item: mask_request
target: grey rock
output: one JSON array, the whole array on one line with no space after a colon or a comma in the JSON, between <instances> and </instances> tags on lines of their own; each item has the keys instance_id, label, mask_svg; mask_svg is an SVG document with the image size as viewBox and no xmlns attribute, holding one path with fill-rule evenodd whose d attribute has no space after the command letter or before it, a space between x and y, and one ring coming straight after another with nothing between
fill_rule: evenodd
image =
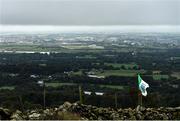
<instances>
[{"instance_id":1,"label":"grey rock","mask_svg":"<svg viewBox=\"0 0 180 121\"><path fill-rule=\"evenodd\" d=\"M145 111L146 109L146 108L140 105L139 104L136 108L136 112L141 111Z\"/></svg>"},{"instance_id":2,"label":"grey rock","mask_svg":"<svg viewBox=\"0 0 180 121\"><path fill-rule=\"evenodd\" d=\"M0 108L0 120L9 120L11 115L11 114L10 110L4 108Z\"/></svg>"},{"instance_id":3,"label":"grey rock","mask_svg":"<svg viewBox=\"0 0 180 121\"><path fill-rule=\"evenodd\" d=\"M72 105L72 104L68 102L66 102L57 109L59 110L65 111L68 110ZM74 105L75 105L75 104L74 103Z\"/></svg>"},{"instance_id":4,"label":"grey rock","mask_svg":"<svg viewBox=\"0 0 180 121\"><path fill-rule=\"evenodd\" d=\"M22 120L27 119L27 116L22 113L21 111L17 110L11 115L10 119L11 117L11 120Z\"/></svg>"},{"instance_id":5,"label":"grey rock","mask_svg":"<svg viewBox=\"0 0 180 121\"><path fill-rule=\"evenodd\" d=\"M34 112L34 110L29 116L28 114L28 118L31 120L37 120L42 118L40 118L41 116L42 115L37 112Z\"/></svg>"},{"instance_id":6,"label":"grey rock","mask_svg":"<svg viewBox=\"0 0 180 121\"><path fill-rule=\"evenodd\" d=\"M113 112L110 116L112 120L119 120L120 118L119 119L119 114L114 112L114 114Z\"/></svg>"}]
</instances>

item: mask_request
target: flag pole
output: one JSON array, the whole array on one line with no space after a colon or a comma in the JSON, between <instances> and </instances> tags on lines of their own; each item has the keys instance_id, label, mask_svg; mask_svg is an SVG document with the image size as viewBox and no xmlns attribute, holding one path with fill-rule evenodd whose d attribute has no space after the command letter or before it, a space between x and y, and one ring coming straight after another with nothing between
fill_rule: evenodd
<instances>
[{"instance_id":1,"label":"flag pole","mask_svg":"<svg viewBox=\"0 0 180 121\"><path fill-rule=\"evenodd\" d=\"M45 81L43 81L43 106L44 110L46 106L46 96L45 85Z\"/></svg>"},{"instance_id":2,"label":"flag pole","mask_svg":"<svg viewBox=\"0 0 180 121\"><path fill-rule=\"evenodd\" d=\"M79 99L81 104L83 104L82 93L82 88L80 84L79 87Z\"/></svg>"},{"instance_id":3,"label":"flag pole","mask_svg":"<svg viewBox=\"0 0 180 121\"><path fill-rule=\"evenodd\" d=\"M20 95L18 96L20 104L20 106L23 113L24 111L24 107L22 99L22 96Z\"/></svg>"},{"instance_id":4,"label":"flag pole","mask_svg":"<svg viewBox=\"0 0 180 121\"><path fill-rule=\"evenodd\" d=\"M142 106L142 95L140 90L139 89L139 74L137 74L138 76L138 105Z\"/></svg>"},{"instance_id":5,"label":"flag pole","mask_svg":"<svg viewBox=\"0 0 180 121\"><path fill-rule=\"evenodd\" d=\"M117 105L117 93L115 93L115 108L119 107Z\"/></svg>"},{"instance_id":6,"label":"flag pole","mask_svg":"<svg viewBox=\"0 0 180 121\"><path fill-rule=\"evenodd\" d=\"M138 91L138 105L142 106L142 95L140 91Z\"/></svg>"}]
</instances>

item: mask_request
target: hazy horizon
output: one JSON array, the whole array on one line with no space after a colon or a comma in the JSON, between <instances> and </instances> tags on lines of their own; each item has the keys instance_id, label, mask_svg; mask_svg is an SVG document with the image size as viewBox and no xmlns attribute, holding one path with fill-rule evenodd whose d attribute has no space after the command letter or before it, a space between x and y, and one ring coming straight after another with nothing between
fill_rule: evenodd
<instances>
[{"instance_id":1,"label":"hazy horizon","mask_svg":"<svg viewBox=\"0 0 180 121\"><path fill-rule=\"evenodd\" d=\"M136 25L125 25L103 26L61 26L43 25L38 25L40 26L34 25L0 25L0 32L35 32L178 32L179 34L180 30L180 26L166 26L168 25L161 26L163 25L155 26L156 25L152 26Z\"/></svg>"}]
</instances>

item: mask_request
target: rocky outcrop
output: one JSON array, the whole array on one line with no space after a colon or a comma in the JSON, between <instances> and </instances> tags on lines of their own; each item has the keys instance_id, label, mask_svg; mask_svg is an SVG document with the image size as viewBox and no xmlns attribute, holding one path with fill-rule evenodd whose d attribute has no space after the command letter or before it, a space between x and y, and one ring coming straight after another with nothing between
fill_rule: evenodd
<instances>
[{"instance_id":1,"label":"rocky outcrop","mask_svg":"<svg viewBox=\"0 0 180 121\"><path fill-rule=\"evenodd\" d=\"M121 109L105 108L88 105L84 105L79 103L74 103L72 104L68 102L65 102L65 103L57 108L48 108L44 110L41 109L37 110L27 110L26 112L22 113L22 112L18 110L14 112L12 112L7 109L0 108L0 117L1 119L12 120L71 120L69 119L78 120L126 120L165 120L180 119L180 107L172 108L166 108L162 107L158 108L145 108L140 106L136 106L138 107L134 109L129 108L125 109Z\"/></svg>"},{"instance_id":2,"label":"rocky outcrop","mask_svg":"<svg viewBox=\"0 0 180 121\"><path fill-rule=\"evenodd\" d=\"M137 120L135 119L142 120L150 120L154 119L159 120L178 119L180 119L180 107L174 108L146 108L139 106L138 105L136 109L126 108L128 109L116 109L116 110L112 108L98 108L94 106L85 105L79 104L73 104L68 110L72 112L75 112L80 114L80 116L86 119L92 119L97 120L95 119L100 119L105 120L103 119L110 120Z\"/></svg>"}]
</instances>

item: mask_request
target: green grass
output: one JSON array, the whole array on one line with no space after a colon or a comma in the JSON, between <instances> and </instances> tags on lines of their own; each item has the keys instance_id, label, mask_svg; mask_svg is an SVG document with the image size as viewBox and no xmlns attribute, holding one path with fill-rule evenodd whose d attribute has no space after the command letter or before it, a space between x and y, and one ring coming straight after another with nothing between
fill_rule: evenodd
<instances>
[{"instance_id":1,"label":"green grass","mask_svg":"<svg viewBox=\"0 0 180 121\"><path fill-rule=\"evenodd\" d=\"M87 49L89 47L85 45L67 45L65 46L61 46L68 49Z\"/></svg>"},{"instance_id":2,"label":"green grass","mask_svg":"<svg viewBox=\"0 0 180 121\"><path fill-rule=\"evenodd\" d=\"M96 59L97 57L90 55L85 55L83 56L76 56L76 58L83 59Z\"/></svg>"},{"instance_id":3,"label":"green grass","mask_svg":"<svg viewBox=\"0 0 180 121\"><path fill-rule=\"evenodd\" d=\"M73 72L75 71L68 73L71 75L77 75L81 76L83 73L82 74L83 69L78 70L80 71Z\"/></svg>"},{"instance_id":4,"label":"green grass","mask_svg":"<svg viewBox=\"0 0 180 121\"><path fill-rule=\"evenodd\" d=\"M2 86L1 88L0 86L0 90L6 89L9 90L14 90L16 88L13 86Z\"/></svg>"},{"instance_id":5,"label":"green grass","mask_svg":"<svg viewBox=\"0 0 180 121\"><path fill-rule=\"evenodd\" d=\"M60 83L56 82L52 82L50 83L46 83L47 88L48 87L52 87L57 88L55 87L67 86L78 85L75 83ZM99 87L104 88L114 89L118 89L122 90L125 88L123 86L115 85L98 85ZM92 86L94 86L94 84L89 84Z\"/></svg>"},{"instance_id":6,"label":"green grass","mask_svg":"<svg viewBox=\"0 0 180 121\"><path fill-rule=\"evenodd\" d=\"M155 80L168 79L170 77L167 75L163 75L157 74L159 75L152 75L154 80Z\"/></svg>"},{"instance_id":7,"label":"green grass","mask_svg":"<svg viewBox=\"0 0 180 121\"><path fill-rule=\"evenodd\" d=\"M145 70L105 70L102 72L98 71L100 72L95 72L95 75L100 76L106 76L104 77L111 76L121 76L132 77L137 75L137 73L141 73L142 74L146 72Z\"/></svg>"},{"instance_id":8,"label":"green grass","mask_svg":"<svg viewBox=\"0 0 180 121\"><path fill-rule=\"evenodd\" d=\"M82 71L80 70L81 71L73 72L72 75L82 75Z\"/></svg>"},{"instance_id":9,"label":"green grass","mask_svg":"<svg viewBox=\"0 0 180 121\"><path fill-rule=\"evenodd\" d=\"M65 48L61 47L50 47L35 45L0 45L0 50L15 51L27 51L42 52L52 51L56 51L67 50Z\"/></svg>"},{"instance_id":10,"label":"green grass","mask_svg":"<svg viewBox=\"0 0 180 121\"><path fill-rule=\"evenodd\" d=\"M98 85L102 88L106 88L115 89L123 90L125 88L122 86L110 85Z\"/></svg>"},{"instance_id":11,"label":"green grass","mask_svg":"<svg viewBox=\"0 0 180 121\"><path fill-rule=\"evenodd\" d=\"M61 47L64 47L62 48L73 49L105 49L103 47L99 46L91 47L93 46L85 45L66 45Z\"/></svg>"},{"instance_id":12,"label":"green grass","mask_svg":"<svg viewBox=\"0 0 180 121\"><path fill-rule=\"evenodd\" d=\"M159 70L155 70L154 69L153 74L160 74L162 72Z\"/></svg>"},{"instance_id":13,"label":"green grass","mask_svg":"<svg viewBox=\"0 0 180 121\"><path fill-rule=\"evenodd\" d=\"M125 66L126 69L131 68L135 67L134 66L138 67L138 65L134 63L123 64L113 63L105 63L105 65L116 67L121 68L123 66Z\"/></svg>"},{"instance_id":14,"label":"green grass","mask_svg":"<svg viewBox=\"0 0 180 121\"><path fill-rule=\"evenodd\" d=\"M74 83L60 83L56 82L52 82L50 83L46 83L46 86L49 87L56 87L54 88L64 86L68 86L77 85Z\"/></svg>"}]
</instances>

